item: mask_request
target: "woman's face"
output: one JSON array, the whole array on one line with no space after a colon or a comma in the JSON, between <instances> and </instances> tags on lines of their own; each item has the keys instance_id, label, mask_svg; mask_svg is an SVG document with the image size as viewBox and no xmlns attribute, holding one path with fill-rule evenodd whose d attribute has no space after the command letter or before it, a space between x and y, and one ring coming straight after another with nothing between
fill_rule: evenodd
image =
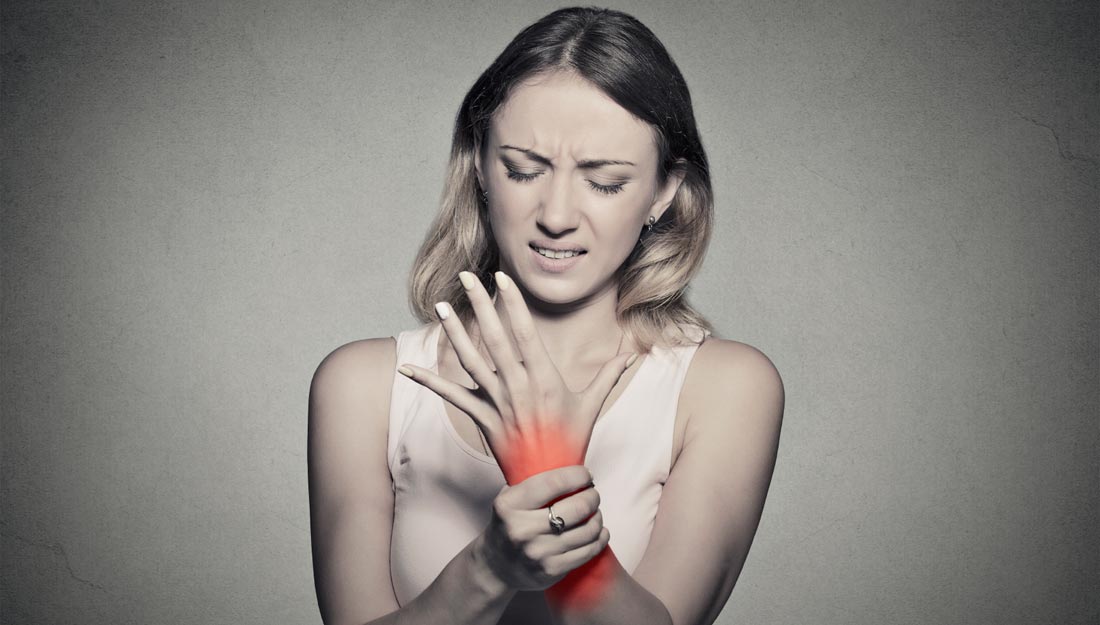
<instances>
[{"instance_id":1,"label":"woman's face","mask_svg":"<svg viewBox=\"0 0 1100 625\"><path fill-rule=\"evenodd\" d=\"M517 86L492 118L485 149L475 158L479 183L489 194L488 216L501 256L501 269L516 279L532 297L548 304L564 304L593 297L615 287L614 274L633 249L649 216L659 217L671 201L682 177L671 174L661 189L657 184L658 154L652 130L595 87L572 73L553 73ZM573 258L549 259L535 248L575 249L584 251Z\"/></svg>"}]
</instances>

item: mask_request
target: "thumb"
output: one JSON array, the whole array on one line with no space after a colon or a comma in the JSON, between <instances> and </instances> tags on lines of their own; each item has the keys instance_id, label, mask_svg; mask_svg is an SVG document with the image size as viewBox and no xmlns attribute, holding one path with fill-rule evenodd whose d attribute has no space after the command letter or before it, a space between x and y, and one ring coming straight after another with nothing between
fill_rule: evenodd
<instances>
[{"instance_id":1,"label":"thumb","mask_svg":"<svg viewBox=\"0 0 1100 625\"><path fill-rule=\"evenodd\" d=\"M590 384L582 392L585 401L595 403L597 408L602 405L614 386L629 367L634 363L639 354L634 353L626 353L615 357L604 364Z\"/></svg>"}]
</instances>

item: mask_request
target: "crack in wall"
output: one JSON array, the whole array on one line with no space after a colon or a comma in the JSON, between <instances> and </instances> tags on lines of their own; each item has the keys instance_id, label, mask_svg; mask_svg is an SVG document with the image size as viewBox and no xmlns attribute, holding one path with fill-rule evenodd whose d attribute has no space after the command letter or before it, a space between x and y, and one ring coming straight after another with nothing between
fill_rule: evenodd
<instances>
[{"instance_id":1,"label":"crack in wall","mask_svg":"<svg viewBox=\"0 0 1100 625\"><path fill-rule=\"evenodd\" d=\"M71 578L80 583L104 593L110 596L111 593L101 586L90 580L78 576L73 569L63 546L59 543L55 543L39 541L33 541L14 534L8 533L0 532L0 536L13 539L34 547L48 550L61 558L66 570Z\"/></svg>"},{"instance_id":2,"label":"crack in wall","mask_svg":"<svg viewBox=\"0 0 1100 625\"><path fill-rule=\"evenodd\" d=\"M1065 160L1078 161L1087 163L1095 167L1100 166L1100 161L1093 157L1077 154L1066 149L1057 131L1051 126L1031 117L1017 113L1020 118L1026 121L1049 131L1055 140L1060 157Z\"/></svg>"}]
</instances>

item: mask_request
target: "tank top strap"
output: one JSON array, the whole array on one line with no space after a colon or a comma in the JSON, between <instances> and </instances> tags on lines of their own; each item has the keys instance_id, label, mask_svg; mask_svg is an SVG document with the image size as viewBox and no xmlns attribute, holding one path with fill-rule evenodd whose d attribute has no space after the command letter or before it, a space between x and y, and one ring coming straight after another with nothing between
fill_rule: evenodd
<instances>
[{"instance_id":1,"label":"tank top strap","mask_svg":"<svg viewBox=\"0 0 1100 625\"><path fill-rule=\"evenodd\" d=\"M644 400L652 409L646 413L653 421L650 425L653 431L659 433L652 441L660 443L656 447L657 454L655 460L659 470L658 480L662 485L667 479L671 470L671 459L676 421L680 399L689 368L699 347L709 333L703 329L694 328L685 332L690 339L698 342L666 347L655 347L651 354L654 358L651 383L646 389L648 393Z\"/></svg>"},{"instance_id":2,"label":"tank top strap","mask_svg":"<svg viewBox=\"0 0 1100 625\"><path fill-rule=\"evenodd\" d=\"M392 472L399 443L402 439L409 424L411 415L415 413L411 408L422 388L419 384L402 375L395 369L388 417L389 429L387 448L387 459ZM431 323L412 330L400 332L396 337L396 365L408 363L427 369L433 369L436 364L436 345L431 341L438 338L438 331L442 326L437 323Z\"/></svg>"},{"instance_id":3,"label":"tank top strap","mask_svg":"<svg viewBox=\"0 0 1100 625\"><path fill-rule=\"evenodd\" d=\"M676 419L681 392L688 370L700 343L689 343L685 345L662 346L654 345L623 392L603 417L596 421L585 462L595 475L618 476L613 479L623 484L632 483L664 484L670 472ZM703 335L689 336L693 340L702 340Z\"/></svg>"}]
</instances>

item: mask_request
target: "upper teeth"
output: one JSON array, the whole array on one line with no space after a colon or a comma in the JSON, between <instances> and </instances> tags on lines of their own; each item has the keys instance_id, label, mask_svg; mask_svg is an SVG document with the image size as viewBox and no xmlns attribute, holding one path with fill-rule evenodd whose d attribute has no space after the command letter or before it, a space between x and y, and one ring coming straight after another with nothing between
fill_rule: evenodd
<instances>
[{"instance_id":1,"label":"upper teeth","mask_svg":"<svg viewBox=\"0 0 1100 625\"><path fill-rule=\"evenodd\" d=\"M580 253L576 251L558 251L541 248L536 248L536 251L545 257L558 259L567 258L578 255Z\"/></svg>"}]
</instances>

